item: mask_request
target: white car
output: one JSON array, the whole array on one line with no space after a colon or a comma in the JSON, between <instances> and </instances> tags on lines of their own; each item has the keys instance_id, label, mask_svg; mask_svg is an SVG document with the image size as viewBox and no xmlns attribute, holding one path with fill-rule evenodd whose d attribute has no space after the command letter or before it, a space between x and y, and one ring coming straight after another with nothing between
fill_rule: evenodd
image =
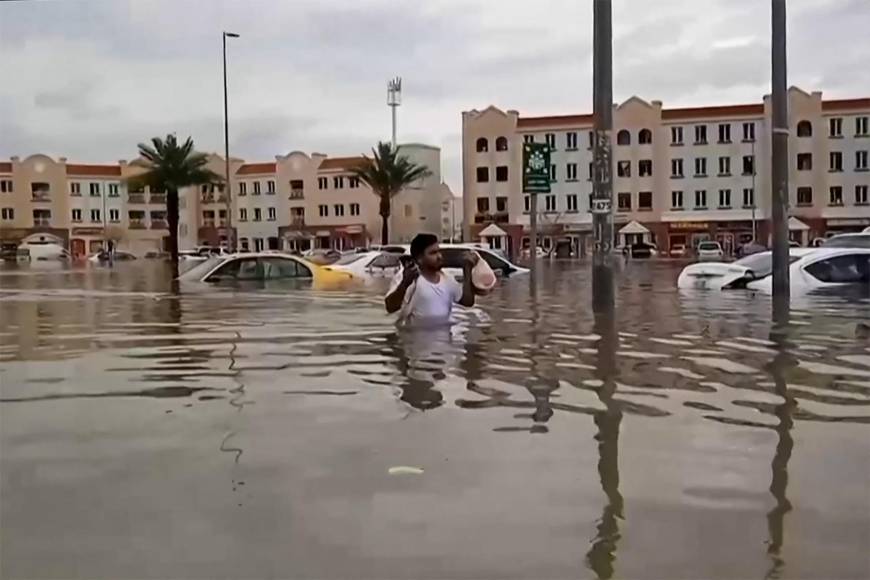
<instances>
[{"instance_id":1,"label":"white car","mask_svg":"<svg viewBox=\"0 0 870 580\"><path fill-rule=\"evenodd\" d=\"M870 232L865 230L865 232L859 233L848 233L835 235L823 241L820 247L824 247L828 248L835 247L847 247L870 248Z\"/></svg>"},{"instance_id":2,"label":"white car","mask_svg":"<svg viewBox=\"0 0 870 580\"><path fill-rule=\"evenodd\" d=\"M111 261L128 261L137 260L136 256L128 252L116 250L112 252ZM94 263L108 262L110 259L109 255L101 250L91 255L87 259L88 261Z\"/></svg>"},{"instance_id":3,"label":"white car","mask_svg":"<svg viewBox=\"0 0 870 580\"><path fill-rule=\"evenodd\" d=\"M700 261L711 260L722 260L724 257L724 253L719 242L711 241L704 241L699 243L696 252L697 256Z\"/></svg>"},{"instance_id":4,"label":"white car","mask_svg":"<svg viewBox=\"0 0 870 580\"><path fill-rule=\"evenodd\" d=\"M51 261L68 260L70 257L70 253L64 247L57 243L32 241L22 243L17 247L16 260L20 262L35 261Z\"/></svg>"},{"instance_id":5,"label":"white car","mask_svg":"<svg viewBox=\"0 0 870 580\"><path fill-rule=\"evenodd\" d=\"M368 280L376 278L386 278L391 279L401 267L401 258L402 254L390 251L376 251L364 252L344 255L331 265L332 268L349 272L361 278Z\"/></svg>"},{"instance_id":6,"label":"white car","mask_svg":"<svg viewBox=\"0 0 870 580\"><path fill-rule=\"evenodd\" d=\"M793 293L804 293L817 289L870 283L868 272L870 268L870 249L854 248L791 248L790 253L790 285ZM772 285L772 252L766 251L748 256L730 264L720 263L694 263L683 269L677 281L678 289L725 290L746 288L770 293Z\"/></svg>"}]
</instances>

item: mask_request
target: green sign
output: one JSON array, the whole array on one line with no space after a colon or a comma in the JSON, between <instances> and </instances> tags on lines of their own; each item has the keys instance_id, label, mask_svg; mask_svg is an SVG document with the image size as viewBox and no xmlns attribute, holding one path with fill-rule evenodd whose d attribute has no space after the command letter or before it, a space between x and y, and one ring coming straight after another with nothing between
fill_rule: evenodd
<instances>
[{"instance_id":1,"label":"green sign","mask_svg":"<svg viewBox=\"0 0 870 580\"><path fill-rule=\"evenodd\" d=\"M535 194L540 193L550 193L550 147L545 143L536 143L532 142L523 144L523 192Z\"/></svg>"}]
</instances>

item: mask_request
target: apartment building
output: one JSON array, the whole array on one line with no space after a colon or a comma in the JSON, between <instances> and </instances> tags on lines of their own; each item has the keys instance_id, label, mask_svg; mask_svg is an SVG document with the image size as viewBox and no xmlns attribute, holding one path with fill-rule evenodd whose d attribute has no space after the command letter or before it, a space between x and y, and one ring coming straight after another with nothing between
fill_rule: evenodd
<instances>
[{"instance_id":1,"label":"apartment building","mask_svg":"<svg viewBox=\"0 0 870 580\"><path fill-rule=\"evenodd\" d=\"M135 185L133 177L145 170L141 160L100 165L71 164L63 157L55 161L46 155L33 155L23 160L16 157L0 164L0 242L7 251L35 236L63 244L76 256L91 253L107 245L139 255L164 249L167 235L166 194ZM330 157L317 153L308 155L299 151L276 157L274 162L248 163L236 158L230 159L231 225L241 250L331 248L342 250L380 242L381 223L377 196L351 173L363 157ZM443 224L442 198L453 194L440 180L440 149L425 145L413 144L399 146L402 154L429 167L433 174L394 197L390 239L397 242L407 241L419 231L440 232ZM179 193L179 247L188 249L200 244L219 245L228 239L227 200L224 184L184 187ZM209 155L207 167L219 175L226 173L224 158L214 154Z\"/></svg>"},{"instance_id":2,"label":"apartment building","mask_svg":"<svg viewBox=\"0 0 870 580\"><path fill-rule=\"evenodd\" d=\"M649 240L665 251L680 245L691 246L707 239L719 240L727 252L752 239L754 222L759 240L768 240L770 209L770 99L754 104L665 109L660 102L633 97L614 107L614 127L612 139L614 214L618 245ZM478 240L482 231L493 223L488 241L512 252L528 243L530 198L522 193L522 142L547 142L551 147L551 193L538 196L539 223L545 246L566 239L581 255L590 248L591 220L592 115L523 117L516 111L491 108L463 112L463 202L466 219L466 235ZM805 245L814 238L870 226L867 191L870 180L868 169L870 98L825 101L820 92L807 93L793 86L789 91L790 143L790 230L793 239Z\"/></svg>"}]
</instances>

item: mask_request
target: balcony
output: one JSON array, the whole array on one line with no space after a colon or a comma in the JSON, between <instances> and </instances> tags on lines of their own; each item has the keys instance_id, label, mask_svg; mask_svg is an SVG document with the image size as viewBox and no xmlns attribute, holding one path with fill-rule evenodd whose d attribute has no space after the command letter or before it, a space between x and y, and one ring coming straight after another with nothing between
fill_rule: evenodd
<instances>
[{"instance_id":1,"label":"balcony","mask_svg":"<svg viewBox=\"0 0 870 580\"><path fill-rule=\"evenodd\" d=\"M304 199L304 190L302 189L291 189L289 199L294 199L299 200Z\"/></svg>"},{"instance_id":2,"label":"balcony","mask_svg":"<svg viewBox=\"0 0 870 580\"><path fill-rule=\"evenodd\" d=\"M51 219L49 218L35 218L33 219L34 225L34 227L50 227L51 223Z\"/></svg>"},{"instance_id":3,"label":"balcony","mask_svg":"<svg viewBox=\"0 0 870 580\"><path fill-rule=\"evenodd\" d=\"M166 205L166 193L151 193L149 199L149 203L156 205Z\"/></svg>"},{"instance_id":4,"label":"balcony","mask_svg":"<svg viewBox=\"0 0 870 580\"><path fill-rule=\"evenodd\" d=\"M144 219L129 219L129 229L145 229L146 225Z\"/></svg>"},{"instance_id":5,"label":"balcony","mask_svg":"<svg viewBox=\"0 0 870 580\"><path fill-rule=\"evenodd\" d=\"M168 229L168 225L166 220L156 219L152 219L150 228L153 230L163 230Z\"/></svg>"},{"instance_id":6,"label":"balcony","mask_svg":"<svg viewBox=\"0 0 870 580\"><path fill-rule=\"evenodd\" d=\"M484 213L478 212L480 213L476 213L474 219L476 224L480 224L489 222L493 221L493 215L489 213Z\"/></svg>"},{"instance_id":7,"label":"balcony","mask_svg":"<svg viewBox=\"0 0 870 580\"><path fill-rule=\"evenodd\" d=\"M145 204L145 193L128 193L128 204Z\"/></svg>"},{"instance_id":8,"label":"balcony","mask_svg":"<svg viewBox=\"0 0 870 580\"><path fill-rule=\"evenodd\" d=\"M51 197L49 192L32 192L32 201L36 203L51 203Z\"/></svg>"},{"instance_id":9,"label":"balcony","mask_svg":"<svg viewBox=\"0 0 870 580\"><path fill-rule=\"evenodd\" d=\"M509 223L509 213L506 211L497 211L494 215L494 221L497 223Z\"/></svg>"},{"instance_id":10,"label":"balcony","mask_svg":"<svg viewBox=\"0 0 870 580\"><path fill-rule=\"evenodd\" d=\"M228 200L228 198L226 194L221 194L217 196L216 201L218 203L223 203L225 204Z\"/></svg>"},{"instance_id":11,"label":"balcony","mask_svg":"<svg viewBox=\"0 0 870 580\"><path fill-rule=\"evenodd\" d=\"M201 195L201 203L207 204L210 203L214 203L215 201L215 197L213 193L204 193L202 194Z\"/></svg>"},{"instance_id":12,"label":"balcony","mask_svg":"<svg viewBox=\"0 0 870 580\"><path fill-rule=\"evenodd\" d=\"M304 227L305 225L305 220L304 216L291 216L291 225L293 226L300 227Z\"/></svg>"}]
</instances>

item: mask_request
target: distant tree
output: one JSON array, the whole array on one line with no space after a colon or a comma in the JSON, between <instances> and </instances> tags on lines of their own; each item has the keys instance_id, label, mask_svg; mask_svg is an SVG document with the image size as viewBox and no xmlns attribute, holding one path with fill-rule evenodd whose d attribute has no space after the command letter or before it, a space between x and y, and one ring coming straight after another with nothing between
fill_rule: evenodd
<instances>
[{"instance_id":1,"label":"distant tree","mask_svg":"<svg viewBox=\"0 0 870 580\"><path fill-rule=\"evenodd\" d=\"M189 136L183 144L179 144L174 134L168 134L164 140L159 137L152 137L150 145L142 143L138 144L139 152L143 160L144 172L130 179L137 184L146 185L153 191L166 191L166 210L169 233L169 250L174 272L177 276L179 258L178 249L179 190L187 186L217 183L222 183L222 177L207 168L208 159L206 154L195 152L193 140Z\"/></svg>"},{"instance_id":2,"label":"distant tree","mask_svg":"<svg viewBox=\"0 0 870 580\"><path fill-rule=\"evenodd\" d=\"M379 199L379 214L382 220L381 242L384 246L389 243L389 219L391 212L391 199L406 187L418 180L431 176L432 172L425 166L415 164L392 147L390 143L379 142L376 148L372 150L373 158L364 157L363 162L353 170L354 175L369 186Z\"/></svg>"}]
</instances>

